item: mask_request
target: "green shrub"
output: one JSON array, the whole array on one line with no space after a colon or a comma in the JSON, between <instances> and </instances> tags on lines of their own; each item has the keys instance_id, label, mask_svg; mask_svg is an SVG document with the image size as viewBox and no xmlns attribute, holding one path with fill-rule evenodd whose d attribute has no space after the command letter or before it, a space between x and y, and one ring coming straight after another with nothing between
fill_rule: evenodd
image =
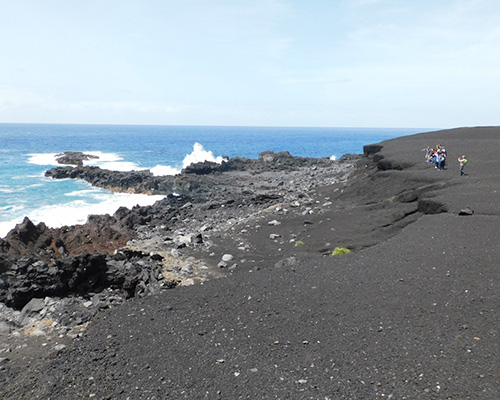
<instances>
[{"instance_id":1,"label":"green shrub","mask_svg":"<svg viewBox=\"0 0 500 400\"><path fill-rule=\"evenodd\" d=\"M347 254L351 252L352 251L347 248L343 247L336 247L331 255L334 256L338 255Z\"/></svg>"},{"instance_id":2,"label":"green shrub","mask_svg":"<svg viewBox=\"0 0 500 400\"><path fill-rule=\"evenodd\" d=\"M304 245L304 242L299 240L299 242L298 240L295 244L295 247L300 247Z\"/></svg>"}]
</instances>

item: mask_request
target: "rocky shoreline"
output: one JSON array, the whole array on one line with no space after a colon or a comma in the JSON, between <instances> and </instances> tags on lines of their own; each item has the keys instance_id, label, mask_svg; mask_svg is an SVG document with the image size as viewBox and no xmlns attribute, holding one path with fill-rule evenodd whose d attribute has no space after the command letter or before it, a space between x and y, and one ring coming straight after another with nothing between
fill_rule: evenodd
<instances>
[{"instance_id":1,"label":"rocky shoreline","mask_svg":"<svg viewBox=\"0 0 500 400\"><path fill-rule=\"evenodd\" d=\"M467 128L416 135L365 146L363 156L347 156L338 161L294 158L285 153L263 153L258 160L229 160L220 166L205 163L176 177L161 178L145 173L122 175L85 167L58 168L48 173L62 178L72 176L117 190L164 192L168 196L152 206L118 210L113 216L92 216L86 224L53 230L26 220L0 242L2 321L0 325L0 381L5 399L129 398L140 399L180 398L233 399L237 398L358 399L372 398L425 399L497 399L500 395L496 356L499 351L498 262L500 258L498 190L500 171L495 158L500 150L500 128ZM424 162L420 149L434 143L445 143L451 164L442 172ZM470 161L465 178L453 167L453 157L465 149ZM349 255L334 256L337 246L353 250Z\"/></svg>"},{"instance_id":2,"label":"rocky shoreline","mask_svg":"<svg viewBox=\"0 0 500 400\"><path fill-rule=\"evenodd\" d=\"M238 265L231 254L220 254L212 238L229 231L262 213L270 214L284 212L280 204L290 204L298 210L312 188L345 181L354 169L354 163L360 156L347 155L339 161L294 157L287 153L263 152L257 160L239 158L229 159L221 164L206 162L192 165L177 176L154 177L149 171L118 172L83 166L81 161L90 159L87 155L74 152L60 153L59 162L76 166L59 167L46 171L46 176L56 179L83 179L95 186L103 187L116 191L167 195L164 199L149 207L120 208L114 215L90 216L86 224L49 229L42 223L35 226L27 217L0 241L0 268L2 283L0 287L0 303L5 308L0 321L2 332L18 334L23 331L33 335L62 334L89 322L97 312L130 299L139 298L181 285L190 285L231 274Z\"/></svg>"}]
</instances>

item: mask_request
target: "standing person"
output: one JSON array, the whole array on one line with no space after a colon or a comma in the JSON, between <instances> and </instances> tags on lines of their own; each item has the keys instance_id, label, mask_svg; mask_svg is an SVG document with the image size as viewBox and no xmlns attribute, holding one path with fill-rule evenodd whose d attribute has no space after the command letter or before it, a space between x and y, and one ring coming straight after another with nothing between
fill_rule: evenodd
<instances>
[{"instance_id":1,"label":"standing person","mask_svg":"<svg viewBox=\"0 0 500 400\"><path fill-rule=\"evenodd\" d=\"M440 170L444 170L447 156L447 152L445 148L442 145L440 153L440 159L439 168Z\"/></svg>"},{"instance_id":2,"label":"standing person","mask_svg":"<svg viewBox=\"0 0 500 400\"><path fill-rule=\"evenodd\" d=\"M465 155L461 155L463 156L458 158L458 159L460 166L460 175L465 175L464 168L468 161Z\"/></svg>"},{"instance_id":3,"label":"standing person","mask_svg":"<svg viewBox=\"0 0 500 400\"><path fill-rule=\"evenodd\" d=\"M434 150L430 159L434 164L436 169L438 168L439 156L439 154L437 150Z\"/></svg>"},{"instance_id":4,"label":"standing person","mask_svg":"<svg viewBox=\"0 0 500 400\"><path fill-rule=\"evenodd\" d=\"M440 170L444 170L445 166L446 158L446 152L442 152L439 154L438 163L438 169Z\"/></svg>"},{"instance_id":5,"label":"standing person","mask_svg":"<svg viewBox=\"0 0 500 400\"><path fill-rule=\"evenodd\" d=\"M433 148L432 150L429 145L425 148L421 150L424 151L425 151L425 160L426 162L429 161L430 156L431 156Z\"/></svg>"}]
</instances>

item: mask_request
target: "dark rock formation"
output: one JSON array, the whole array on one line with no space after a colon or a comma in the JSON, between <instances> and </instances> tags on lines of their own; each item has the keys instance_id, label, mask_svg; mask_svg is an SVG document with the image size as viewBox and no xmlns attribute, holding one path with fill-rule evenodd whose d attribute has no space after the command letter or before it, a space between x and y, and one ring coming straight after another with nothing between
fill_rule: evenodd
<instances>
[{"instance_id":1,"label":"dark rock formation","mask_svg":"<svg viewBox=\"0 0 500 400\"><path fill-rule=\"evenodd\" d=\"M206 161L205 162L201 162L192 164L186 167L182 172L186 174L189 174L204 175L220 171L220 164L214 162Z\"/></svg>"},{"instance_id":2,"label":"dark rock formation","mask_svg":"<svg viewBox=\"0 0 500 400\"><path fill-rule=\"evenodd\" d=\"M83 166L83 161L87 161L93 159L98 159L99 157L94 155L86 154L80 152L76 152L69 151L61 153L56 155L56 159L59 164L74 165Z\"/></svg>"},{"instance_id":3,"label":"dark rock formation","mask_svg":"<svg viewBox=\"0 0 500 400\"><path fill-rule=\"evenodd\" d=\"M438 201L436 201L432 199L423 199L418 201L418 210L423 213L426 214L437 214L448 211L446 205Z\"/></svg>"},{"instance_id":4,"label":"dark rock formation","mask_svg":"<svg viewBox=\"0 0 500 400\"><path fill-rule=\"evenodd\" d=\"M0 302L19 310L34 298L56 297L60 298L77 295L87 298L92 294L99 293L106 289L118 294L124 299L132 297L141 297L159 290L160 286L175 287L175 282L162 282L160 257L152 258L147 254L135 252L129 253L121 251L114 255L94 254L85 253L80 255L56 259L49 263L32 258L8 259L2 255L0 282Z\"/></svg>"},{"instance_id":5,"label":"dark rock formation","mask_svg":"<svg viewBox=\"0 0 500 400\"><path fill-rule=\"evenodd\" d=\"M46 296L54 296L63 297L73 294L85 294L95 286L106 269L105 256L84 254L78 256L57 259L50 265L42 261L29 258L21 258L12 263L8 269L2 275L2 283L0 293L0 301L19 310L33 298L42 298Z\"/></svg>"},{"instance_id":6,"label":"dark rock formation","mask_svg":"<svg viewBox=\"0 0 500 400\"><path fill-rule=\"evenodd\" d=\"M322 159L294 157L287 152L276 153L272 152L265 152L260 155L258 160L236 157L219 164L212 162L205 162L193 164L183 170L181 174L174 176L155 176L149 171L137 171L127 172L104 170L97 167L57 167L46 172L45 176L57 179L82 179L93 185L118 191L134 193L161 194L169 194L176 193L193 197L201 197L205 200L213 190L213 185L225 185L224 179L214 180L205 176L234 171L245 171L249 173L256 173L266 171L291 171L307 167L330 167L334 162L327 158Z\"/></svg>"},{"instance_id":7,"label":"dark rock formation","mask_svg":"<svg viewBox=\"0 0 500 400\"><path fill-rule=\"evenodd\" d=\"M0 240L0 252L15 257L36 257L45 261L62 256L73 255L89 252L112 252L119 246L124 244L132 237L132 233L127 227L127 217L122 221L108 215L102 216L90 216L87 224L82 225L66 226L59 228L49 229L43 222L36 225L26 217L23 222L10 231L5 238Z\"/></svg>"},{"instance_id":8,"label":"dark rock formation","mask_svg":"<svg viewBox=\"0 0 500 400\"><path fill-rule=\"evenodd\" d=\"M17 225L14 229L10 231L6 237L1 241L0 246L3 253L16 256L21 256L28 253L32 253L36 251L36 249L48 249L53 241L53 237L50 231L43 222L35 226L31 220L27 217L25 217L22 223Z\"/></svg>"},{"instance_id":9,"label":"dark rock formation","mask_svg":"<svg viewBox=\"0 0 500 400\"><path fill-rule=\"evenodd\" d=\"M383 146L384 145L378 144L371 144L363 146L363 150L364 154L368 156L373 155L380 152L382 150Z\"/></svg>"}]
</instances>

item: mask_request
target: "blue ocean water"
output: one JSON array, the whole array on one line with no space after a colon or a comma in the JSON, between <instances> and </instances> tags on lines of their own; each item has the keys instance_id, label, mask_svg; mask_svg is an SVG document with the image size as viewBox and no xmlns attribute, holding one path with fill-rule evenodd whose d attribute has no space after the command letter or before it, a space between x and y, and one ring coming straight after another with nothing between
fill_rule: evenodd
<instances>
[{"instance_id":1,"label":"blue ocean water","mask_svg":"<svg viewBox=\"0 0 500 400\"><path fill-rule=\"evenodd\" d=\"M319 157L339 157L347 153L357 154L362 152L363 145L425 131L427 129L338 128L236 127L190 126L145 126L34 124L0 124L0 238L27 216L36 223L44 221L49 227L54 227L85 222L88 215L95 214L113 213L118 207L151 204L160 197L155 196L120 194L92 187L84 182L73 180L58 181L44 177L44 172L56 165L55 155L65 151L84 151L97 155L99 159L91 164L110 169L125 170L151 169L154 174L173 174L192 161L217 160L222 156L257 158L260 152L268 150L287 151L296 156Z\"/></svg>"}]
</instances>

